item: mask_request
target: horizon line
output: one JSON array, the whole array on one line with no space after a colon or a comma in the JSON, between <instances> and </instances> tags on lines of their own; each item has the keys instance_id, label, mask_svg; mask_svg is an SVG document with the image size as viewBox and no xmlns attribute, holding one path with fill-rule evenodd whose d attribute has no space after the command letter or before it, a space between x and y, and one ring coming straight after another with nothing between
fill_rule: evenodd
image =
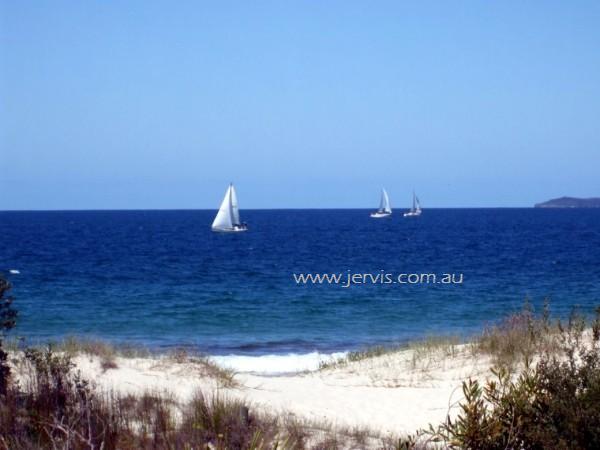
<instances>
[{"instance_id":1,"label":"horizon line","mask_svg":"<svg viewBox=\"0 0 600 450\"><path fill-rule=\"evenodd\" d=\"M130 211L218 211L220 208L88 208L81 209L0 209L0 213L9 212L101 212ZM372 207L298 207L276 208L240 208L240 211L274 211L297 210L371 210L377 209ZM425 210L459 209L590 209L588 208L540 208L533 206L452 206L450 207L432 207L422 208ZM409 210L410 206L404 208L396 207L395 210Z\"/></svg>"}]
</instances>

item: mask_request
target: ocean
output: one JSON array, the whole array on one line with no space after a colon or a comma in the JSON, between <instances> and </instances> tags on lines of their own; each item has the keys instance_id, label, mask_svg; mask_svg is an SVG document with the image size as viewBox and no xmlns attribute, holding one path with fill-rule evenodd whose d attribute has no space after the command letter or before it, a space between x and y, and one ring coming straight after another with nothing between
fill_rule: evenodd
<instances>
[{"instance_id":1,"label":"ocean","mask_svg":"<svg viewBox=\"0 0 600 450\"><path fill-rule=\"evenodd\" d=\"M370 219L368 210L241 210L242 218L251 228L245 233L220 234L209 231L215 210L0 212L0 269L13 283L14 306L19 310L18 327L11 333L32 343L75 335L143 345L157 350L184 347L204 352L240 367L289 370L314 364L315 358L379 344L391 344L435 334L468 336L507 314L520 309L526 298L539 310L547 297L553 314L564 318L574 306L587 315L600 303L600 209L501 209L426 209L420 218L405 218L397 212L387 219ZM341 284L297 284L293 274L370 274L461 274L463 283L362 283L345 287Z\"/></svg>"}]
</instances>

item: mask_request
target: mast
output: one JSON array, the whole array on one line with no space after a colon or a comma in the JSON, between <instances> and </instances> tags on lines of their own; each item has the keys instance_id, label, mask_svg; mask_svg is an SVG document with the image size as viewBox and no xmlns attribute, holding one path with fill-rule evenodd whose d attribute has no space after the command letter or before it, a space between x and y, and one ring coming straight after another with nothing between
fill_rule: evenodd
<instances>
[{"instance_id":1,"label":"mast","mask_svg":"<svg viewBox=\"0 0 600 450\"><path fill-rule=\"evenodd\" d=\"M235 217L233 211L232 193L233 191L233 185L230 181L229 190L228 188L229 198L229 211L232 225L235 225Z\"/></svg>"},{"instance_id":2,"label":"mast","mask_svg":"<svg viewBox=\"0 0 600 450\"><path fill-rule=\"evenodd\" d=\"M384 202L384 211L389 214L390 212L391 214L391 210L389 198L387 191L384 189L383 188Z\"/></svg>"},{"instance_id":3,"label":"mast","mask_svg":"<svg viewBox=\"0 0 600 450\"><path fill-rule=\"evenodd\" d=\"M231 213L232 221L233 225L240 225L241 223L240 219L238 203L237 196L235 189L232 183L231 184L230 201L231 209Z\"/></svg>"}]
</instances>

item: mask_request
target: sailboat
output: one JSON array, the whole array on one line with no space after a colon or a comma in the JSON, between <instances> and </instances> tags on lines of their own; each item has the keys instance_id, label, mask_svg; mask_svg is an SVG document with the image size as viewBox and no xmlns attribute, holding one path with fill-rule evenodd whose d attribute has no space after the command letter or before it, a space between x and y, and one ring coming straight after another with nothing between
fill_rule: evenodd
<instances>
[{"instance_id":1,"label":"sailboat","mask_svg":"<svg viewBox=\"0 0 600 450\"><path fill-rule=\"evenodd\" d=\"M377 211L370 214L370 217L375 218L381 218L388 217L392 214L392 210L390 204L389 197L385 189L382 189L380 204L379 208Z\"/></svg>"},{"instance_id":2,"label":"sailboat","mask_svg":"<svg viewBox=\"0 0 600 450\"><path fill-rule=\"evenodd\" d=\"M414 191L413 192L413 202L412 207L409 211L404 213L404 217L413 217L420 216L421 214L421 209L419 200Z\"/></svg>"},{"instance_id":3,"label":"sailboat","mask_svg":"<svg viewBox=\"0 0 600 450\"><path fill-rule=\"evenodd\" d=\"M246 224L241 222L239 213L237 196L233 184L230 183L220 207L211 227L212 231L221 232L238 232L245 231L248 229Z\"/></svg>"}]
</instances>

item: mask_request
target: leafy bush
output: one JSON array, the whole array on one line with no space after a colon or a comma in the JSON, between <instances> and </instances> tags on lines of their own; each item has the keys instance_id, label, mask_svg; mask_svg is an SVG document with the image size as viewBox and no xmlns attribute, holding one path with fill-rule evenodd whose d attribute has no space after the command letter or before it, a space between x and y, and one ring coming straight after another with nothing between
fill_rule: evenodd
<instances>
[{"instance_id":1,"label":"leafy bush","mask_svg":"<svg viewBox=\"0 0 600 450\"><path fill-rule=\"evenodd\" d=\"M449 418L437 429L431 428L430 432L438 440L450 447L476 450L513 449L600 449L600 309L598 309L590 337L586 339L585 322L580 316L573 314L565 328L559 323L561 354L543 353L535 368L527 368L515 381L505 366L494 371L495 379L488 382L482 387L478 381L472 380L463 383L464 400L456 419Z\"/></svg>"}]
</instances>

